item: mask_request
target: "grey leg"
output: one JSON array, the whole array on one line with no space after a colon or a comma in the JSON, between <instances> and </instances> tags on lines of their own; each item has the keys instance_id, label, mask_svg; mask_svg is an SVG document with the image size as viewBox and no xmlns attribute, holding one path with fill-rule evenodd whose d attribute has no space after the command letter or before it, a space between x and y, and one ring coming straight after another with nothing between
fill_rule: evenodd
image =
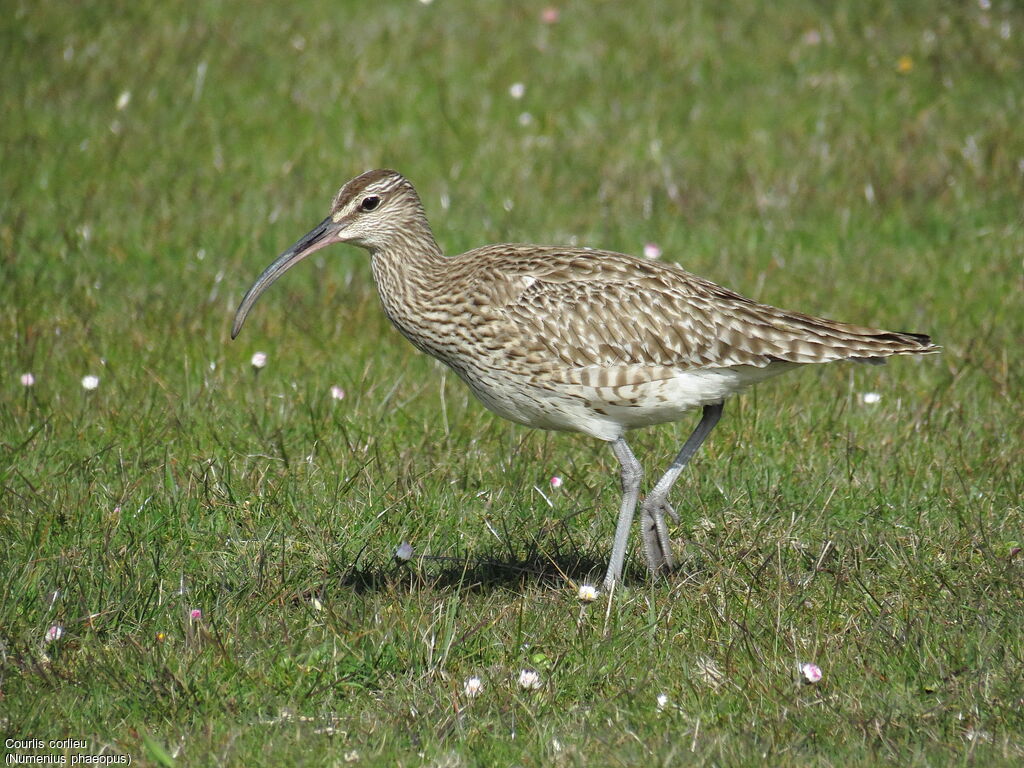
<instances>
[{"instance_id":1,"label":"grey leg","mask_svg":"<svg viewBox=\"0 0 1024 768\"><path fill-rule=\"evenodd\" d=\"M607 573L604 582L604 589L609 590L621 577L629 534L638 498L643 471L640 464L623 438L619 437L612 444L612 448L621 465L622 498L614 542Z\"/></svg>"},{"instance_id":2,"label":"grey leg","mask_svg":"<svg viewBox=\"0 0 1024 768\"><path fill-rule=\"evenodd\" d=\"M641 532L649 568L652 573L673 568L674 564L665 516L666 511L675 519L679 519L667 500L668 495L681 472L721 418L723 407L723 403L705 406L701 420L671 465L644 500L641 510Z\"/></svg>"}]
</instances>

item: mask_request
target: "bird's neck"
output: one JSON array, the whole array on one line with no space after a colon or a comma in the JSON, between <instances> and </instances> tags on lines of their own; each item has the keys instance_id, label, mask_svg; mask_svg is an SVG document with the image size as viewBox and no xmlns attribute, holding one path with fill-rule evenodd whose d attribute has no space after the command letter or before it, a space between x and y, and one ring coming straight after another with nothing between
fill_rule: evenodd
<instances>
[{"instance_id":1,"label":"bird's neck","mask_svg":"<svg viewBox=\"0 0 1024 768\"><path fill-rule=\"evenodd\" d=\"M384 245L370 250L375 279L379 282L383 276L394 282L399 283L409 280L416 282L417 278L424 276L443 266L446 260L425 217L418 217L411 222L406 223L392 232Z\"/></svg>"},{"instance_id":2,"label":"bird's neck","mask_svg":"<svg viewBox=\"0 0 1024 768\"><path fill-rule=\"evenodd\" d=\"M443 281L443 273L447 261L425 218L411 226L405 226L388 242L387 246L371 251L371 263L373 274L384 310L392 323L416 345L420 346L416 338L418 321L423 308L429 306Z\"/></svg>"}]
</instances>

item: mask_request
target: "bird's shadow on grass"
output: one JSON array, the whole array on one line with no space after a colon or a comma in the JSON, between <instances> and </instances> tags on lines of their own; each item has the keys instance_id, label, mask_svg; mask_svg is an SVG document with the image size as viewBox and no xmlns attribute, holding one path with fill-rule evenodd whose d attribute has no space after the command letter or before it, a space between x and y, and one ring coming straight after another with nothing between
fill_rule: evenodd
<instances>
[{"instance_id":1,"label":"bird's shadow on grass","mask_svg":"<svg viewBox=\"0 0 1024 768\"><path fill-rule=\"evenodd\" d=\"M448 590L454 589L484 592L503 589L530 588L563 588L568 584L575 587L581 584L601 584L607 562L584 551L559 551L548 547L543 550L534 547L518 553L494 549L471 552L461 556L423 555L377 567L359 565L358 560L345 570L335 584L359 593L381 591L418 591L424 589Z\"/></svg>"}]
</instances>

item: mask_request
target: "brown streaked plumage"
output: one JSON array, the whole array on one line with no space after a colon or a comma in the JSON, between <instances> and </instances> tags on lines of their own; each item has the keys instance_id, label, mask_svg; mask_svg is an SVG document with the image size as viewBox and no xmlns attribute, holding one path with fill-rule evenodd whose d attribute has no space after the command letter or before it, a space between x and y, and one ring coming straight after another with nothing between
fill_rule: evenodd
<instances>
[{"instance_id":1,"label":"brown streaked plumage","mask_svg":"<svg viewBox=\"0 0 1024 768\"><path fill-rule=\"evenodd\" d=\"M623 438L628 429L677 420L687 411L702 406L702 419L682 450L642 503L642 535L649 568L654 572L673 567L665 514L676 515L666 499L678 475L720 418L723 401L754 383L803 365L844 360L879 363L889 356L939 352L926 335L886 331L831 321L758 303L671 264L589 249L513 244L485 246L454 257L444 256L431 231L421 203L412 185L394 170L372 170L350 181L335 195L329 217L275 260L249 289L237 311L232 332L234 339L254 302L278 276L310 254L334 242L349 242L368 250L383 309L396 328L418 348L450 366L486 406L505 418L533 427L582 432L609 442L621 464L623 497L605 586L611 587L621 576L628 535L638 498L642 469Z\"/></svg>"}]
</instances>

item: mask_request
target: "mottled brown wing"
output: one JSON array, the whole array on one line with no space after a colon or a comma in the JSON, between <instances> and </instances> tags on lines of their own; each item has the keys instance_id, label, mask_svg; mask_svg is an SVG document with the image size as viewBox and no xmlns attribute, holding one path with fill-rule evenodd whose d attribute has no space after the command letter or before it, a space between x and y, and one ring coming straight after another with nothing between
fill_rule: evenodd
<instances>
[{"instance_id":1,"label":"mottled brown wing","mask_svg":"<svg viewBox=\"0 0 1024 768\"><path fill-rule=\"evenodd\" d=\"M938 351L926 336L890 332L835 322L760 304L669 264L636 259L610 252L551 250L547 259L524 265L505 276L522 289L507 291L502 312L522 336L541 343L562 365L611 367L636 364L690 369L745 365L764 367L773 362L816 363L844 359L876 359L890 355Z\"/></svg>"}]
</instances>

